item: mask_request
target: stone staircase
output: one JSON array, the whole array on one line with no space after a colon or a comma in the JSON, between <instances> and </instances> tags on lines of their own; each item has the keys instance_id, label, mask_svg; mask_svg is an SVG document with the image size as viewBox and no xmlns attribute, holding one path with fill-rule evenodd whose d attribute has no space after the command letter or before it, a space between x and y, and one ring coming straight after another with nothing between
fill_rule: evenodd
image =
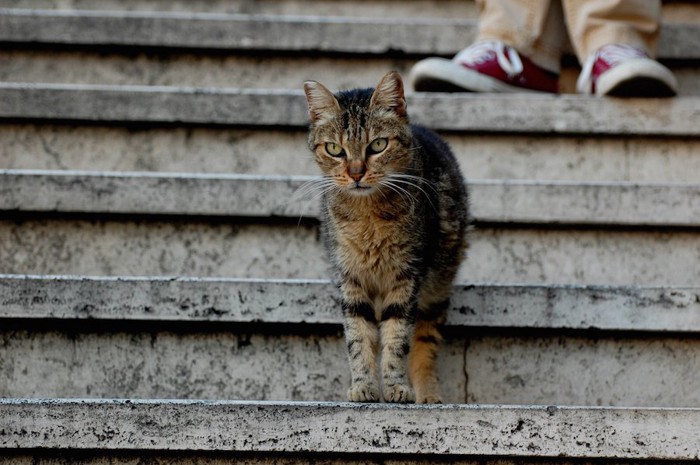
<instances>
[{"instance_id":1,"label":"stone staircase","mask_svg":"<svg viewBox=\"0 0 700 465\"><path fill-rule=\"evenodd\" d=\"M349 380L337 302L318 237L317 205L293 194L317 171L306 147L306 109L300 83L313 78L335 88L373 85L388 68L406 72L422 55L450 55L473 38L475 6L467 1L193 0L0 0L0 331L0 464L85 464L170 463L184 464L411 463L651 463L696 461L700 456L700 117L700 6L688 1L666 2L659 54L679 78L681 97L668 100L601 100L577 96L409 95L412 119L439 130L451 144L470 182L475 225L468 259L460 272L447 324L440 369L445 406L354 405L342 402ZM568 57L561 87L571 90L578 70Z\"/></svg>"}]
</instances>

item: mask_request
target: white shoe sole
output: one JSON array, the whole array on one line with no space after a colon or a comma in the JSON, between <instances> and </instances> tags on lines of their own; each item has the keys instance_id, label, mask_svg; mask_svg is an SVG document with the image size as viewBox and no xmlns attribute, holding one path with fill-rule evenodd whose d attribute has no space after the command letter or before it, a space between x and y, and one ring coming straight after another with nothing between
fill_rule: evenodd
<instances>
[{"instance_id":1,"label":"white shoe sole","mask_svg":"<svg viewBox=\"0 0 700 465\"><path fill-rule=\"evenodd\" d=\"M596 96L617 96L660 97L677 95L677 81L670 70L656 61L646 58L632 58L603 73L598 79L595 92Z\"/></svg>"}]
</instances>

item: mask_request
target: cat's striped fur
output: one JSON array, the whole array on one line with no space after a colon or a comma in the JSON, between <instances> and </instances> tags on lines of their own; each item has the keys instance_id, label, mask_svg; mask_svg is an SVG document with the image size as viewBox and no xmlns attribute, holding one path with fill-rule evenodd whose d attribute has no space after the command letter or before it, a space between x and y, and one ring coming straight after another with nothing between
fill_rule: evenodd
<instances>
[{"instance_id":1,"label":"cat's striped fur","mask_svg":"<svg viewBox=\"0 0 700 465\"><path fill-rule=\"evenodd\" d=\"M345 334L351 370L351 386L347 395L350 401L380 401L380 395L386 402L440 402L435 363L441 337L439 328L448 306L454 277L466 251L467 193L457 162L446 143L435 133L408 122L402 81L397 72L391 72L382 78L376 89L357 89L333 94L318 82L310 81L304 84L311 120L309 145L323 174L318 183L322 191L322 234L342 295Z\"/></svg>"}]
</instances>

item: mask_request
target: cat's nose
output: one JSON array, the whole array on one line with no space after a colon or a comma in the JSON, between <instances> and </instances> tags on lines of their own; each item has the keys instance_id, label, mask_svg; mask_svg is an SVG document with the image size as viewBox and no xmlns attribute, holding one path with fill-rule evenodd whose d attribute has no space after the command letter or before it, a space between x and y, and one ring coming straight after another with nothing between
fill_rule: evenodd
<instances>
[{"instance_id":1,"label":"cat's nose","mask_svg":"<svg viewBox=\"0 0 700 465\"><path fill-rule=\"evenodd\" d=\"M365 174L365 168L364 163L360 162L351 162L348 167L347 172L351 179L352 179L356 182L359 182Z\"/></svg>"}]
</instances>

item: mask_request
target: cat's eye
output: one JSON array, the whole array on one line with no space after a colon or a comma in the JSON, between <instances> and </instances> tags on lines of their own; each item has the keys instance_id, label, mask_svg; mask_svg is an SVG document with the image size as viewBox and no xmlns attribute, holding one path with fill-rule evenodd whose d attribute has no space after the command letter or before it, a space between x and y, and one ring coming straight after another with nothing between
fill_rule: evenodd
<instances>
[{"instance_id":1,"label":"cat's eye","mask_svg":"<svg viewBox=\"0 0 700 465\"><path fill-rule=\"evenodd\" d=\"M385 138L378 138L373 140L368 147L367 152L370 155L379 153L385 150L388 144L388 140Z\"/></svg>"},{"instance_id":2,"label":"cat's eye","mask_svg":"<svg viewBox=\"0 0 700 465\"><path fill-rule=\"evenodd\" d=\"M345 154L343 148L339 145L335 143L331 142L329 142L325 144L325 149L328 154L334 157L338 157L346 155Z\"/></svg>"}]
</instances>

